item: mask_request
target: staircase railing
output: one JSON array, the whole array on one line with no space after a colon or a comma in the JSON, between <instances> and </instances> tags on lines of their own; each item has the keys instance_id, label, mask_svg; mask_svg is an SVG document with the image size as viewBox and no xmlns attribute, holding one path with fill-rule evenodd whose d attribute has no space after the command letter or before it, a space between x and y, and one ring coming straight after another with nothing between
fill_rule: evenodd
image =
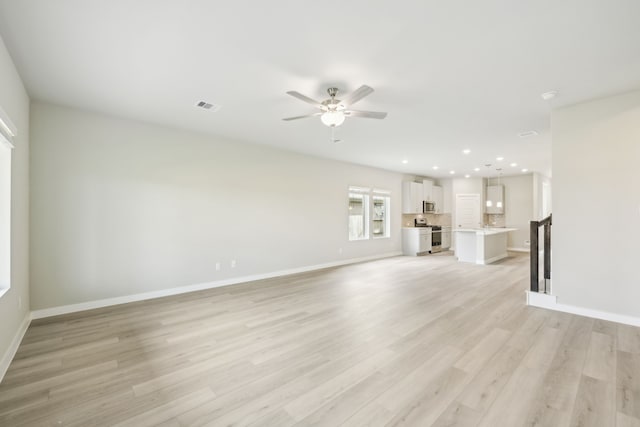
<instances>
[{"instance_id":1,"label":"staircase railing","mask_svg":"<svg viewBox=\"0 0 640 427\"><path fill-rule=\"evenodd\" d=\"M539 228L544 226L543 243L544 284L544 288L541 292L548 293L548 287L547 282L551 277L551 236L552 214L547 217L539 221L530 221L530 290L533 292L540 292L539 285Z\"/></svg>"}]
</instances>

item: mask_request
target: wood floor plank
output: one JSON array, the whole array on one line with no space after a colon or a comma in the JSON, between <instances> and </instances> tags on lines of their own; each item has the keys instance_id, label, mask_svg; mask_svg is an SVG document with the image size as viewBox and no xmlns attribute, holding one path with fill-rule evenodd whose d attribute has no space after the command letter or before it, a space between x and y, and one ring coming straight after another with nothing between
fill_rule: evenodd
<instances>
[{"instance_id":1,"label":"wood floor plank","mask_svg":"<svg viewBox=\"0 0 640 427\"><path fill-rule=\"evenodd\" d=\"M617 412L616 415L616 427L640 427L640 418L637 418L629 416L623 413Z\"/></svg>"},{"instance_id":2,"label":"wood floor plank","mask_svg":"<svg viewBox=\"0 0 640 427\"><path fill-rule=\"evenodd\" d=\"M613 426L616 422L615 395L615 390L611 382L596 379L587 375L583 375L579 387L570 424L571 427L592 427Z\"/></svg>"},{"instance_id":3,"label":"wood floor plank","mask_svg":"<svg viewBox=\"0 0 640 427\"><path fill-rule=\"evenodd\" d=\"M569 425L576 397L577 391L583 372L584 364L591 339L591 328L593 322L574 317L572 317L566 332L546 374L537 395L526 419L525 425L532 426L542 426L551 425L560 427Z\"/></svg>"},{"instance_id":4,"label":"wood floor plank","mask_svg":"<svg viewBox=\"0 0 640 427\"><path fill-rule=\"evenodd\" d=\"M344 371L297 398L285 406L285 409L290 416L298 421L306 417L321 407L328 402L346 391L349 387L362 381L373 374L383 366L391 361L397 354L389 350L384 350L377 353Z\"/></svg>"},{"instance_id":5,"label":"wood floor plank","mask_svg":"<svg viewBox=\"0 0 640 427\"><path fill-rule=\"evenodd\" d=\"M516 368L506 384L486 413L479 425L489 427L499 425L518 425L528 414L547 371L556 348L561 339L563 334L554 328L544 327L536 337L535 341L520 363Z\"/></svg>"},{"instance_id":6,"label":"wood floor plank","mask_svg":"<svg viewBox=\"0 0 640 427\"><path fill-rule=\"evenodd\" d=\"M528 286L528 254L514 254L499 263L483 266L457 262L448 252L424 257L397 257L321 270L37 320L31 324L0 386L0 426L111 426L115 425L284 427L291 426L503 426L638 426L640 415L640 328L525 306L523 292Z\"/></svg>"},{"instance_id":7,"label":"wood floor plank","mask_svg":"<svg viewBox=\"0 0 640 427\"><path fill-rule=\"evenodd\" d=\"M435 421L432 425L432 427L450 427L454 426L463 427L467 427L476 426L480 420L481 416L481 413L470 408L462 404L457 401L453 401L449 406Z\"/></svg>"},{"instance_id":8,"label":"wood floor plank","mask_svg":"<svg viewBox=\"0 0 640 427\"><path fill-rule=\"evenodd\" d=\"M204 402L214 399L215 395L207 386L205 389L198 390L183 397L175 399L121 422L114 424L114 427L137 427L154 426L160 423L169 421L176 416Z\"/></svg>"},{"instance_id":9,"label":"wood floor plank","mask_svg":"<svg viewBox=\"0 0 640 427\"><path fill-rule=\"evenodd\" d=\"M615 378L616 362L616 354L614 342L614 337L604 334L593 332L591 335L591 340L583 371L585 375L605 381Z\"/></svg>"},{"instance_id":10,"label":"wood floor plank","mask_svg":"<svg viewBox=\"0 0 640 427\"><path fill-rule=\"evenodd\" d=\"M634 418L640 419L640 353L629 353L622 351L618 351L616 365L616 405L617 411Z\"/></svg>"}]
</instances>

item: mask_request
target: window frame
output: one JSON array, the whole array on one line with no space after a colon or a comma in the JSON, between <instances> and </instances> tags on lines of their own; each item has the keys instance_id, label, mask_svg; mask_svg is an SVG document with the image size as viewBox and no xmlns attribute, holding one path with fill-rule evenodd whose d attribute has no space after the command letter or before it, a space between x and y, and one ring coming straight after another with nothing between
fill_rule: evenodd
<instances>
[{"instance_id":1,"label":"window frame","mask_svg":"<svg viewBox=\"0 0 640 427\"><path fill-rule=\"evenodd\" d=\"M370 196L370 189L367 188L350 186L348 193L348 237L349 241L360 241L369 240L370 236L370 203L371 205ZM363 210L362 215L363 219L362 223L363 229L363 237L352 237L351 222L351 216L356 216L351 213L352 208L351 203L353 197L362 197L362 208Z\"/></svg>"},{"instance_id":2,"label":"window frame","mask_svg":"<svg viewBox=\"0 0 640 427\"><path fill-rule=\"evenodd\" d=\"M391 199L391 195L390 191L377 189L373 189L371 197L371 206L373 214L371 217L372 226L373 226L373 222L377 220L375 213L375 200L376 198L384 200L383 222L384 230L382 235L371 234L373 239L382 239L391 237L390 215Z\"/></svg>"},{"instance_id":3,"label":"window frame","mask_svg":"<svg viewBox=\"0 0 640 427\"><path fill-rule=\"evenodd\" d=\"M389 239L391 238L391 191L382 189L357 186L349 186L347 194L347 205L349 210L347 216L348 239L350 242ZM363 196L364 235L360 238L352 238L351 225L351 203L352 197ZM372 230L375 230L374 220L376 222L375 213L375 199L384 199L384 210L383 215L384 231L382 235L374 235Z\"/></svg>"},{"instance_id":4,"label":"window frame","mask_svg":"<svg viewBox=\"0 0 640 427\"><path fill-rule=\"evenodd\" d=\"M11 207L12 205L11 188L12 152L14 147L11 141L11 134L5 136L4 129L0 128L0 246L0 298L11 289Z\"/></svg>"}]
</instances>

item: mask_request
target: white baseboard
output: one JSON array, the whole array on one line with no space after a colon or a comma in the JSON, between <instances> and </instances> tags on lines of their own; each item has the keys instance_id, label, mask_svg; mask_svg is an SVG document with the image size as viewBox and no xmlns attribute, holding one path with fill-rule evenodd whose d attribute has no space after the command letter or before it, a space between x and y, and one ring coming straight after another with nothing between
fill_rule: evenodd
<instances>
[{"instance_id":1,"label":"white baseboard","mask_svg":"<svg viewBox=\"0 0 640 427\"><path fill-rule=\"evenodd\" d=\"M557 305L557 297L552 295L530 291L526 291L526 305L550 309L554 310Z\"/></svg>"},{"instance_id":2,"label":"white baseboard","mask_svg":"<svg viewBox=\"0 0 640 427\"><path fill-rule=\"evenodd\" d=\"M556 296L526 291L526 297L527 305L537 307L588 317L634 326L640 326L640 318L597 310L558 303Z\"/></svg>"},{"instance_id":3,"label":"white baseboard","mask_svg":"<svg viewBox=\"0 0 640 427\"><path fill-rule=\"evenodd\" d=\"M38 319L116 305L168 296L176 295L253 281L300 273L327 268L403 255L401 251L396 251L367 257L355 258L308 266L276 271L267 273L231 278L217 281L172 288L150 292L110 298L42 309L33 311L32 316L33 319Z\"/></svg>"},{"instance_id":4,"label":"white baseboard","mask_svg":"<svg viewBox=\"0 0 640 427\"><path fill-rule=\"evenodd\" d=\"M485 265L490 264L497 261L501 260L508 257L508 254L506 253L484 260L477 260L477 264Z\"/></svg>"},{"instance_id":5,"label":"white baseboard","mask_svg":"<svg viewBox=\"0 0 640 427\"><path fill-rule=\"evenodd\" d=\"M0 360L0 382L2 381L7 370L14 357L23 338L27 330L32 318L29 311L25 316L8 348Z\"/></svg>"},{"instance_id":6,"label":"white baseboard","mask_svg":"<svg viewBox=\"0 0 640 427\"><path fill-rule=\"evenodd\" d=\"M530 249L529 248L517 247L508 247L507 249L508 251L517 252L523 252L530 253Z\"/></svg>"}]
</instances>

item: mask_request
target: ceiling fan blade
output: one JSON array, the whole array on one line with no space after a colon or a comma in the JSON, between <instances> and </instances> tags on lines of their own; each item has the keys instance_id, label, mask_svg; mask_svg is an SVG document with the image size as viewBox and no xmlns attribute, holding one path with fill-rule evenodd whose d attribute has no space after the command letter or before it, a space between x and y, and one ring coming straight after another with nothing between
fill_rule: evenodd
<instances>
[{"instance_id":1,"label":"ceiling fan blade","mask_svg":"<svg viewBox=\"0 0 640 427\"><path fill-rule=\"evenodd\" d=\"M355 110L347 110L345 111L344 112L345 116L350 117L372 118L377 119L383 119L387 116L386 112L361 111Z\"/></svg>"},{"instance_id":2,"label":"ceiling fan blade","mask_svg":"<svg viewBox=\"0 0 640 427\"><path fill-rule=\"evenodd\" d=\"M322 108L322 104L321 103L310 98L296 91L288 91L286 93L302 101L310 104L317 108Z\"/></svg>"},{"instance_id":3,"label":"ceiling fan blade","mask_svg":"<svg viewBox=\"0 0 640 427\"><path fill-rule=\"evenodd\" d=\"M313 113L311 114L310 114L299 116L284 118L281 120L288 121L300 119L317 116L321 115L323 113Z\"/></svg>"},{"instance_id":4,"label":"ceiling fan blade","mask_svg":"<svg viewBox=\"0 0 640 427\"><path fill-rule=\"evenodd\" d=\"M353 104L372 93L374 89L366 85L363 85L346 97L341 101L344 105L349 106Z\"/></svg>"}]
</instances>

